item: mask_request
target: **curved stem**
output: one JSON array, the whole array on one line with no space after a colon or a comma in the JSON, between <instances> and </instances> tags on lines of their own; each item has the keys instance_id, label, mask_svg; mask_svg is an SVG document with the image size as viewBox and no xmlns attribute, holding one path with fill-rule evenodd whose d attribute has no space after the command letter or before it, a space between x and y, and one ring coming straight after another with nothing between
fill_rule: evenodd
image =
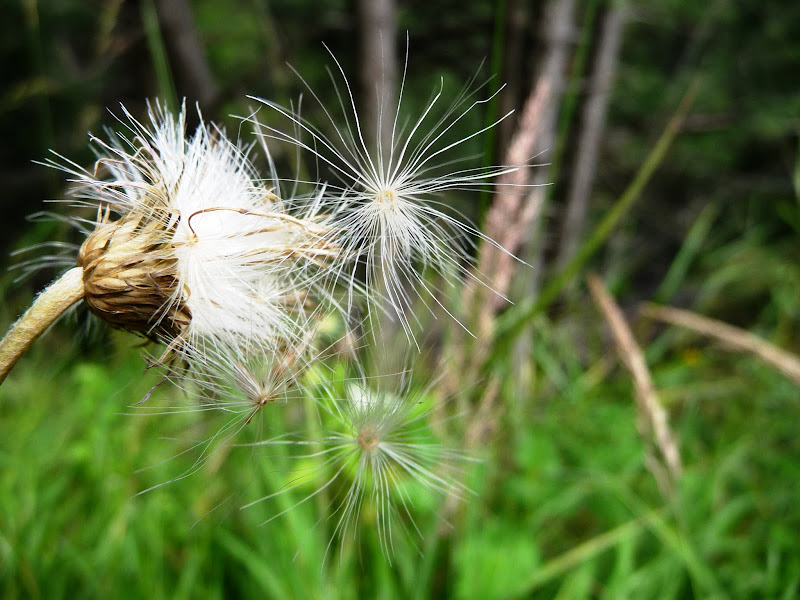
<instances>
[{"instance_id":1,"label":"curved stem","mask_svg":"<svg viewBox=\"0 0 800 600\"><path fill-rule=\"evenodd\" d=\"M9 372L20 358L24 355L36 339L71 306L84 297L83 269L79 267L74 267L57 280L52 283L38 295L31 306L17 322L13 324L6 335L0 343L0 385Z\"/></svg>"}]
</instances>

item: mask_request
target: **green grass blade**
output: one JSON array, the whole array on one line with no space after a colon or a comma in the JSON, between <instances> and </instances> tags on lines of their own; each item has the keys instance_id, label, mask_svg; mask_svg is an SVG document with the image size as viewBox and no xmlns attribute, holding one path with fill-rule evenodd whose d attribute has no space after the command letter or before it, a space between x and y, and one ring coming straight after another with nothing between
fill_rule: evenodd
<instances>
[{"instance_id":1,"label":"green grass blade","mask_svg":"<svg viewBox=\"0 0 800 600\"><path fill-rule=\"evenodd\" d=\"M646 528L646 519L657 514L653 513L630 521L607 532L594 537L544 564L541 568L533 572L522 587L523 592L518 596L523 596L530 593L553 579L560 576L609 549L614 547L630 536L637 535Z\"/></svg>"},{"instance_id":2,"label":"green grass blade","mask_svg":"<svg viewBox=\"0 0 800 600\"><path fill-rule=\"evenodd\" d=\"M153 0L146 0L141 3L141 13L145 34L155 73L159 96L166 102L170 111L176 112L179 105L177 94L170 68L168 56L159 24L158 17Z\"/></svg>"},{"instance_id":3,"label":"green grass blade","mask_svg":"<svg viewBox=\"0 0 800 600\"><path fill-rule=\"evenodd\" d=\"M659 286L654 296L656 302L666 303L675 295L684 281L690 266L699 253L711 227L719 213L719 206L715 204L710 204L703 209L693 224L662 282Z\"/></svg>"}]
</instances>

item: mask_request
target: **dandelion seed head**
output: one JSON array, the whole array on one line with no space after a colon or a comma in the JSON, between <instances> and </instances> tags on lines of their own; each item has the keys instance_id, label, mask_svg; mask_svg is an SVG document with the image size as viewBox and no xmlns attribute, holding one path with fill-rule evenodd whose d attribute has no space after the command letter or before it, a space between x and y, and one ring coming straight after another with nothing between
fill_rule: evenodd
<instances>
[{"instance_id":1,"label":"dandelion seed head","mask_svg":"<svg viewBox=\"0 0 800 600\"><path fill-rule=\"evenodd\" d=\"M357 537L363 526L374 527L383 553L389 558L393 552L398 529L413 544L421 535L416 523L415 506L424 494L464 496L468 491L452 471L455 464L467 459L462 453L444 446L430 429L431 404L426 391L413 391L406 377L396 389L387 389L385 384L361 377L345 383L343 396L339 397L331 390L318 399L323 430L322 436L306 440L299 438L293 441L281 437L255 444L262 446L290 444L297 450L313 449L309 454L294 456L304 469L293 472L293 480L282 490L247 505L252 506L293 489L308 489L309 480L314 482L313 492L297 503L303 503L320 495L329 498L328 518L333 524L328 551L337 543L344 547L345 541ZM270 518L278 518L287 509Z\"/></svg>"},{"instance_id":2,"label":"dandelion seed head","mask_svg":"<svg viewBox=\"0 0 800 600\"><path fill-rule=\"evenodd\" d=\"M191 446L200 456L179 479L202 468L216 449L231 442L253 419L293 396L317 408L319 438L285 436L251 445L289 444L307 469L286 487L291 490L317 478L318 487L303 500L328 496L333 540L343 541L368 521L374 526L384 554L391 555L397 525L411 538L421 535L415 521L415 501L425 492L462 497L468 490L448 470L466 456L441 444L431 429L430 389L417 391L404 371L400 385L391 389L361 372L351 381L318 382L323 394L314 397L299 381L319 357L312 348L319 323L333 313L349 324L354 300L364 299L370 318L375 308L394 314L412 341L418 301L427 308L444 307L439 283L455 285L470 277L491 286L473 267L472 246L477 239L498 246L445 204L443 195L454 190L473 191L516 167L452 168L461 161L448 156L497 123L463 136L454 135L467 114L486 103L464 90L454 105L441 110L441 88L413 120L402 117L403 86L398 97L388 148L366 142L350 84L336 59L339 98L344 127L323 107L332 133L324 134L293 111L266 100L255 99L289 121L286 129L263 125L251 114L271 172L265 180L251 163L252 147L229 140L224 131L202 120L193 132L187 131L185 106L175 115L159 104L152 105L144 124L123 108L122 131L91 139L98 158L92 171L61 157L48 163L71 174L77 189L70 203L96 209L97 220L81 222L87 235L77 254L89 309L108 323L164 343L167 350L151 363L164 368L166 377L191 394L198 410L219 410L231 417L216 434ZM266 140L278 139L306 152L334 176L325 181L292 181L293 193L285 195ZM307 184L312 188L296 196L293 188Z\"/></svg>"},{"instance_id":3,"label":"dandelion seed head","mask_svg":"<svg viewBox=\"0 0 800 600\"><path fill-rule=\"evenodd\" d=\"M316 273L329 261L338 258L341 252L326 238L327 226L322 216L306 211L287 212L291 203L285 202L259 177L249 158L251 149L228 140L223 131L202 120L191 136L186 130L186 106L175 116L158 103L150 106L148 124L139 122L123 108L125 130L92 139L98 158L94 170L86 170L62 157L48 163L72 174L77 188L72 202L97 207L99 217L80 250L77 263L83 267L87 301L92 311L110 324L179 346L185 344L197 354L206 347L225 346L274 351L303 337L316 306L309 298L327 299L327 292Z\"/></svg>"},{"instance_id":4,"label":"dandelion seed head","mask_svg":"<svg viewBox=\"0 0 800 600\"><path fill-rule=\"evenodd\" d=\"M495 126L511 112L491 124L458 138L456 133L466 121L466 116L481 107L493 97L475 100L467 85L451 107L442 108L443 90L437 89L426 107L415 118L405 121L403 101L405 74L396 103L388 147L382 146L380 130L375 143L365 138L364 130L349 81L337 59L331 54L336 67L332 82L339 99L339 107L328 108L310 86L305 85L324 111L330 133L326 133L302 117L299 112L264 99L253 98L289 122L285 128L261 124L254 116L249 117L263 143L269 138L285 142L307 153L332 174L331 180L325 182L326 195L321 201L334 217L328 234L335 245L366 266L365 291L369 306L394 313L410 339L415 341L413 306L417 299L430 309L437 304L446 311L438 295L437 283L431 283L424 271L429 270L450 286L455 286L464 278L474 278L491 289L491 282L485 275L475 272L471 246L477 238L498 247L497 243L480 233L465 217L446 205L441 196L454 190L473 191L496 184L496 177L516 170L518 166L454 169L464 158L456 155L469 141ZM357 260L350 266L341 265L336 272L345 282L354 282Z\"/></svg>"},{"instance_id":5,"label":"dandelion seed head","mask_svg":"<svg viewBox=\"0 0 800 600\"><path fill-rule=\"evenodd\" d=\"M161 245L161 231L158 224L134 214L115 222L110 222L105 214L79 250L77 264L82 267L86 301L91 311L109 323L141 334L171 337L178 335L191 321L191 311L181 299L175 259L162 252L153 250Z\"/></svg>"}]
</instances>

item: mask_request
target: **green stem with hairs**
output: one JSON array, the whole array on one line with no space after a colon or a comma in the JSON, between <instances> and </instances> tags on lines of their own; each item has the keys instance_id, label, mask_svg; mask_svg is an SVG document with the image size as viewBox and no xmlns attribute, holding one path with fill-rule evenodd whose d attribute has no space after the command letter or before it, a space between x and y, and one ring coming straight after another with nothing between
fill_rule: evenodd
<instances>
[{"instance_id":1,"label":"green stem with hairs","mask_svg":"<svg viewBox=\"0 0 800 600\"><path fill-rule=\"evenodd\" d=\"M4 381L7 375L16 363L28 350L36 339L69 308L84 297L83 269L79 267L74 267L57 280L52 283L38 295L31 306L17 322L13 324L6 335L0 343L0 385Z\"/></svg>"}]
</instances>

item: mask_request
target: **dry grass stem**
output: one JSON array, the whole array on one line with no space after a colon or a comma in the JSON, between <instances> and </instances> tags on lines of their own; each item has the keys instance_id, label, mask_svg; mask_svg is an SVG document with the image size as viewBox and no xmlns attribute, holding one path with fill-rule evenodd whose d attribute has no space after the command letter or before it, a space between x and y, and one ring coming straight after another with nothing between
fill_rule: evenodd
<instances>
[{"instance_id":1,"label":"dry grass stem","mask_svg":"<svg viewBox=\"0 0 800 600\"><path fill-rule=\"evenodd\" d=\"M621 358L632 375L636 391L636 397L641 415L648 424L673 480L677 480L682 470L680 453L674 436L669 426L666 412L659 400L642 351L636 342L621 310L606 289L600 278L594 275L589 275L587 281L593 298L609 325L615 340Z\"/></svg>"},{"instance_id":2,"label":"dry grass stem","mask_svg":"<svg viewBox=\"0 0 800 600\"><path fill-rule=\"evenodd\" d=\"M686 328L720 341L738 351L755 354L797 384L800 385L800 358L751 333L720 321L708 318L689 311L645 302L641 307L641 314L649 318Z\"/></svg>"},{"instance_id":3,"label":"dry grass stem","mask_svg":"<svg viewBox=\"0 0 800 600\"><path fill-rule=\"evenodd\" d=\"M503 164L520 166L515 170L502 176L498 180L491 207L487 213L485 227L485 237L495 240L501 248L483 241L479 245L476 272L481 273L492 273L491 287L496 294L478 284L475 279L469 279L465 282L462 298L462 312L478 340L491 340L494 328L494 319L498 306L497 295L507 295L515 268L514 257L527 239L531 224L539 215L541 204L541 196L534 196L528 188L530 170L527 166L540 133L540 124L551 97L551 85L547 77L541 77L524 104L514 137L510 144ZM463 365L464 373L476 373L486 358L490 346L486 344L475 344L468 352L465 346L463 332L455 332L452 350L455 364ZM454 377L448 377L443 382L443 391L447 396L459 389L459 381Z\"/></svg>"},{"instance_id":4,"label":"dry grass stem","mask_svg":"<svg viewBox=\"0 0 800 600\"><path fill-rule=\"evenodd\" d=\"M494 199L486 217L485 232L486 236L496 241L506 252L492 244L482 243L479 250L478 273L492 273L492 287L501 294L507 295L516 263L510 254L517 254L520 248L527 240L531 224L539 215L540 202L530 202L528 185L530 169L526 166L534 150L539 134L540 124L551 95L551 84L544 78L539 81L524 105L517 128L505 157L504 165L521 165L518 169L501 177L498 181ZM477 330L479 334L490 333L492 329L493 317L497 307L494 294L482 293L482 289L471 280L466 291L464 304L467 314L477 314Z\"/></svg>"},{"instance_id":5,"label":"dry grass stem","mask_svg":"<svg viewBox=\"0 0 800 600\"><path fill-rule=\"evenodd\" d=\"M491 377L488 381L477 407L472 414L472 417L465 430L463 445L463 449L468 452L485 445L488 438L496 431L499 420L503 413L502 406L497 405L500 388L498 377ZM463 499L454 493L449 493L441 509L440 515L442 524L437 535L444 538L449 536L452 530L452 523L459 510L464 508Z\"/></svg>"}]
</instances>

